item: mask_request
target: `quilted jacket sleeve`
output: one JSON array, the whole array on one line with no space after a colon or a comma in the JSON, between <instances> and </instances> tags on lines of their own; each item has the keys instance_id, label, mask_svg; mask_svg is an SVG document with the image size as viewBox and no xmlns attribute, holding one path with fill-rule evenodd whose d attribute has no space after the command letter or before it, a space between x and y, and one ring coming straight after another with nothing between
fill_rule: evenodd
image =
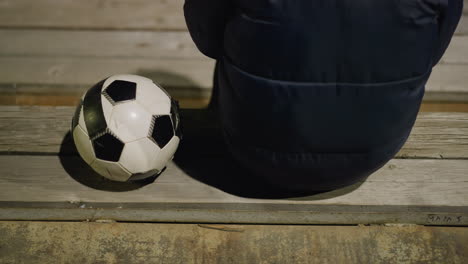
<instances>
[{"instance_id":1,"label":"quilted jacket sleeve","mask_svg":"<svg viewBox=\"0 0 468 264\"><path fill-rule=\"evenodd\" d=\"M434 56L433 65L436 65L440 60L447 48L450 43L451 39L460 20L462 14L463 8L463 0L440 0L439 26L439 40L437 48Z\"/></svg>"},{"instance_id":2,"label":"quilted jacket sleeve","mask_svg":"<svg viewBox=\"0 0 468 264\"><path fill-rule=\"evenodd\" d=\"M233 11L232 5L230 0L186 0L184 6L184 13L186 22L192 38L199 50L208 57L215 59L222 55L224 31L226 23L230 15Z\"/></svg>"}]
</instances>

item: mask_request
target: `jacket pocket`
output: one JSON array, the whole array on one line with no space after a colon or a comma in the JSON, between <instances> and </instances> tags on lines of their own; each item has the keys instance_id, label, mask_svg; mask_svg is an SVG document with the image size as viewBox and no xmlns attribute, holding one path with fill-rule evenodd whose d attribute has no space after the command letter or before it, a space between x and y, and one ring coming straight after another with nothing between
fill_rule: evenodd
<instances>
[{"instance_id":1,"label":"jacket pocket","mask_svg":"<svg viewBox=\"0 0 468 264\"><path fill-rule=\"evenodd\" d=\"M424 92L424 86L431 71L417 77L391 82L369 84L292 82L268 79L250 74L224 60L221 65L220 92L220 107L223 128L237 141L246 145L275 151L292 152L351 153L364 153L369 152L405 136L410 132L414 124Z\"/></svg>"}]
</instances>

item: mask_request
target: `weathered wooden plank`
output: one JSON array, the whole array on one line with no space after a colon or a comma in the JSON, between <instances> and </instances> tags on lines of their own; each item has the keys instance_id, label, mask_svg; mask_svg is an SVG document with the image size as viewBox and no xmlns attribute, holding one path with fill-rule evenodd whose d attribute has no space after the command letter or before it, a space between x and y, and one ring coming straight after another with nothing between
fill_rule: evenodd
<instances>
[{"instance_id":1,"label":"weathered wooden plank","mask_svg":"<svg viewBox=\"0 0 468 264\"><path fill-rule=\"evenodd\" d=\"M437 158L468 158L468 115L465 113L435 113L420 113L414 127L408 140L402 149L397 155L397 157L407 157L414 158L418 157Z\"/></svg>"},{"instance_id":2,"label":"weathered wooden plank","mask_svg":"<svg viewBox=\"0 0 468 264\"><path fill-rule=\"evenodd\" d=\"M434 102L428 102L426 101L421 104L420 112L468 112L468 103L454 103ZM35 105L31 103L30 103L29 105ZM62 104L60 105L64 105L66 104ZM197 108L201 108L203 107L199 107Z\"/></svg>"},{"instance_id":3,"label":"weathered wooden plank","mask_svg":"<svg viewBox=\"0 0 468 264\"><path fill-rule=\"evenodd\" d=\"M182 170L183 164L170 163L167 170L151 184L145 185L118 183L110 183L94 175L78 157L36 156L0 156L0 220L64 220L111 219L120 221L238 223L299 224L338 224L405 223L443 225L468 225L468 199L466 174L468 163L464 160L393 160L366 180L349 187L330 192L297 198L281 199L263 199L262 197L272 198L271 193L265 191L264 185L255 182L252 178L242 179L241 175L231 176L221 167L212 175L206 175L194 179ZM221 163L219 155L203 158L211 164ZM192 161L196 160L200 169L203 157L193 157ZM218 185L210 181L210 177L217 177ZM243 198L248 192L252 198ZM219 180L225 183L219 186Z\"/></svg>"},{"instance_id":4,"label":"weathered wooden plank","mask_svg":"<svg viewBox=\"0 0 468 264\"><path fill-rule=\"evenodd\" d=\"M426 91L431 92L441 92L466 93L468 90L468 77L466 73L468 72L468 64L439 64L434 67L426 87Z\"/></svg>"},{"instance_id":5,"label":"weathered wooden plank","mask_svg":"<svg viewBox=\"0 0 468 264\"><path fill-rule=\"evenodd\" d=\"M81 1L41 0L2 0L0 3L0 27L28 28L55 28L88 29L136 29L159 30L186 30L186 26L182 9L184 0L173 0L169 1L161 0L154 1L148 0L89 0L85 2ZM457 34L467 34L468 30L467 17L466 19L468 1L465 0L465 16L462 20L457 30Z\"/></svg>"},{"instance_id":6,"label":"weathered wooden plank","mask_svg":"<svg viewBox=\"0 0 468 264\"><path fill-rule=\"evenodd\" d=\"M214 61L206 59L179 60L155 58L144 59L140 58L136 59L121 58L61 57L54 58L50 57L13 57L0 57L0 81L4 90L16 85L50 85L68 88L76 86L89 86L110 75L121 73L129 73L142 75L153 79L164 86L181 87L197 87L205 89L212 87ZM468 64L438 64L434 69L427 86L427 92L434 93L458 94L454 99L465 100L468 96Z\"/></svg>"},{"instance_id":7,"label":"weathered wooden plank","mask_svg":"<svg viewBox=\"0 0 468 264\"><path fill-rule=\"evenodd\" d=\"M296 264L315 263L340 263L355 264L378 263L445 263L462 264L468 262L468 229L461 227L389 226L317 226L253 225L164 224L130 223L8 222L0 222L0 232L4 238L0 240L0 263L49 263L51 259L58 263L163 263L206 264L265 263L292 263Z\"/></svg>"},{"instance_id":8,"label":"weathered wooden plank","mask_svg":"<svg viewBox=\"0 0 468 264\"><path fill-rule=\"evenodd\" d=\"M27 95L30 91L58 94L72 94L81 93L98 79L119 72L130 72L148 76L169 87L194 87L207 88L211 87L213 62L198 52L187 32L175 32L89 31L7 30L0 30L0 37L11 41L0 42L0 66L6 69L0 76L3 92ZM427 87L426 101L468 101L468 77L465 73L468 69L466 65L440 65L436 67ZM468 38L464 36L455 37L441 62L447 64L463 64L468 62ZM176 92L185 97L207 97L210 90L188 89L182 91L176 89ZM14 84L14 91L10 90Z\"/></svg>"},{"instance_id":9,"label":"weathered wooden plank","mask_svg":"<svg viewBox=\"0 0 468 264\"><path fill-rule=\"evenodd\" d=\"M455 103L459 103L464 104L468 102L468 93L461 91L434 91L436 87L428 87L424 96L423 101L429 103L434 102Z\"/></svg>"},{"instance_id":10,"label":"weathered wooden plank","mask_svg":"<svg viewBox=\"0 0 468 264\"><path fill-rule=\"evenodd\" d=\"M231 206L224 204L174 204L154 204L150 203L135 205L131 208L123 208L121 204L79 204L80 207L68 208L55 205L45 206L41 203L28 203L21 205L13 206L9 203L3 204L0 208L0 221L98 221L102 219L108 221L135 222L218 223L271 224L341 224L345 225L356 224L402 224L464 226L468 224L466 220L466 207L451 207L425 208L406 206L388 206L384 207L378 206L373 207L365 206L302 206L286 205L281 208L273 208L267 204L251 204L247 207ZM271 211L261 211L266 208L275 209Z\"/></svg>"},{"instance_id":11,"label":"weathered wooden plank","mask_svg":"<svg viewBox=\"0 0 468 264\"><path fill-rule=\"evenodd\" d=\"M440 62L438 63L455 64L468 64L468 36L454 36L451 41L450 44Z\"/></svg>"},{"instance_id":12,"label":"weathered wooden plank","mask_svg":"<svg viewBox=\"0 0 468 264\"><path fill-rule=\"evenodd\" d=\"M91 58L69 57L44 58L24 57L0 57L0 82L3 84L33 84L38 85L51 84L57 86L61 85L67 88L75 86L89 86L108 76L121 73L125 73L142 75L153 79L164 86L208 88L212 86L212 80L214 65L214 61L207 59L179 60L175 59L151 58L146 59L140 58L135 59L123 58Z\"/></svg>"},{"instance_id":13,"label":"weathered wooden plank","mask_svg":"<svg viewBox=\"0 0 468 264\"><path fill-rule=\"evenodd\" d=\"M463 16L460 21L458 26L455 32L455 34L460 35L468 35L468 12L466 12L466 9L468 5L465 0L465 2L464 7L465 5L465 11Z\"/></svg>"},{"instance_id":14,"label":"weathered wooden plank","mask_svg":"<svg viewBox=\"0 0 468 264\"><path fill-rule=\"evenodd\" d=\"M39 30L0 29L0 39L9 40L0 42L0 56L78 57L103 57L136 59L137 58L197 59L204 58L194 44L188 32L163 32L141 31L95 31ZM468 36L455 36L440 63L455 64L468 64Z\"/></svg>"},{"instance_id":15,"label":"weathered wooden plank","mask_svg":"<svg viewBox=\"0 0 468 264\"><path fill-rule=\"evenodd\" d=\"M197 49L188 32L130 31L104 31L97 31L81 30L77 31L63 30L36 30L0 29L0 39L5 40L0 42L0 56L61 57L105 57L134 59L138 58L147 59L159 58L176 59L194 59L206 58Z\"/></svg>"},{"instance_id":16,"label":"weathered wooden plank","mask_svg":"<svg viewBox=\"0 0 468 264\"><path fill-rule=\"evenodd\" d=\"M185 30L186 26L182 9L184 0L98 0L76 1L50 0L2 0L0 3L0 27L54 28L81 29L136 29L159 30Z\"/></svg>"},{"instance_id":17,"label":"weathered wooden plank","mask_svg":"<svg viewBox=\"0 0 468 264\"><path fill-rule=\"evenodd\" d=\"M37 152L55 154L60 152L67 153L75 153L74 149L69 147L69 138L64 137L68 131L73 113L75 107L38 107L0 106L0 152ZM409 139L397 157L426 158L468 158L468 113L420 113ZM183 109L181 113L183 119L187 141L199 141L205 139L218 139L214 142L222 141L214 123L208 115L202 110L187 110ZM202 150L209 151L209 147Z\"/></svg>"},{"instance_id":18,"label":"weathered wooden plank","mask_svg":"<svg viewBox=\"0 0 468 264\"><path fill-rule=\"evenodd\" d=\"M467 179L468 162L464 160L406 159L394 159L364 181L349 187L325 193L302 197L285 199L262 199L265 194L259 189L255 199L241 197L229 193L242 193L241 188L254 189L245 185L230 189L226 186L215 188L211 186L210 175L205 175L195 179L188 173L184 171L186 161L177 160L168 164L168 168L151 184L125 183L111 182L99 177L77 156L0 155L0 162L0 201L10 203L11 207L25 206L21 202L52 203L72 203L65 208L90 208L94 203L105 207L115 204L129 204L128 208L141 208L142 203L219 204L268 204L273 208L277 205L329 205L390 206L447 207L468 206ZM218 171L218 177L224 177L226 182L232 181L228 172L223 172L221 166L213 165ZM223 159L222 155L204 157L191 157L195 160L209 159L214 163ZM239 176L239 183L247 180ZM251 179L252 186L256 184L255 180ZM264 210L270 210L267 206ZM464 210L468 213L468 207Z\"/></svg>"}]
</instances>

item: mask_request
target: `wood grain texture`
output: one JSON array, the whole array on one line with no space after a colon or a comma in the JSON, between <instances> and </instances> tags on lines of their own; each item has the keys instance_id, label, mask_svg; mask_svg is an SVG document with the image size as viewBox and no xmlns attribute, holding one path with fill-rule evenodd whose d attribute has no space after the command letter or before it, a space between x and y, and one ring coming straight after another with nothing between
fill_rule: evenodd
<instances>
[{"instance_id":1,"label":"wood grain texture","mask_svg":"<svg viewBox=\"0 0 468 264\"><path fill-rule=\"evenodd\" d=\"M97 0L77 1L47 0L0 0L0 27L27 28L59 28L82 29L134 29L157 30L186 30L186 26L182 11L183 0L154 0ZM464 34L468 33L466 19L468 1L465 0L465 16L457 29L457 34Z\"/></svg>"},{"instance_id":2,"label":"wood grain texture","mask_svg":"<svg viewBox=\"0 0 468 264\"><path fill-rule=\"evenodd\" d=\"M142 75L152 79L164 86L187 87L197 87L206 89L212 87L212 80L214 65L214 61L206 59L182 60L155 58L142 59L114 58L58 57L54 58L48 57L44 58L36 57L0 57L0 82L3 84L29 84L38 85L51 84L55 86L63 86L67 87L80 86L89 86L111 75L124 73Z\"/></svg>"},{"instance_id":3,"label":"wood grain texture","mask_svg":"<svg viewBox=\"0 0 468 264\"><path fill-rule=\"evenodd\" d=\"M0 26L4 27L51 28L84 29L134 29L157 30L186 30L186 26L182 9L184 0L98 0L76 1L50 0L0 0Z\"/></svg>"},{"instance_id":4,"label":"wood grain texture","mask_svg":"<svg viewBox=\"0 0 468 264\"><path fill-rule=\"evenodd\" d=\"M408 140L402 149L397 155L397 157L424 158L468 158L468 114L464 113L440 113L435 112L431 113L420 113L414 127Z\"/></svg>"},{"instance_id":5,"label":"wood grain texture","mask_svg":"<svg viewBox=\"0 0 468 264\"><path fill-rule=\"evenodd\" d=\"M455 103L435 102L423 102L421 105L420 111L423 112L468 112L468 103Z\"/></svg>"},{"instance_id":6,"label":"wood grain texture","mask_svg":"<svg viewBox=\"0 0 468 264\"><path fill-rule=\"evenodd\" d=\"M100 80L114 74L125 73L142 75L155 80L163 86L182 87L195 87L210 91L212 84L214 61L207 59L180 60L156 58L143 59L80 57L42 57L2 56L0 60L0 82L2 89L13 88L17 86L44 86L48 85L68 88L76 86L88 87ZM468 64L440 64L435 66L426 88L429 93L458 94L454 99L465 100L468 96ZM441 100L451 98L442 98Z\"/></svg>"},{"instance_id":7,"label":"wood grain texture","mask_svg":"<svg viewBox=\"0 0 468 264\"><path fill-rule=\"evenodd\" d=\"M266 185L246 175L240 168L234 169L220 145L220 139L205 131L216 130L216 126L201 112L183 113L183 121L187 131L185 142L176 154L175 161L169 163L167 170L151 184L110 182L93 172L70 147L70 138L64 137L70 123L73 107L33 107L1 106L0 115L0 220L62 220L111 219L121 221L231 223L310 224L409 223L435 225L468 225L468 183L467 174L468 168L466 142L468 114L460 113L433 113L421 114L409 142L414 143L399 156L412 159L394 159L365 180L348 187L329 192L294 198L272 196ZM195 138L190 130L202 134L203 138ZM413 159L427 156L435 159ZM193 140L202 142L190 146Z\"/></svg>"},{"instance_id":8,"label":"wood grain texture","mask_svg":"<svg viewBox=\"0 0 468 264\"><path fill-rule=\"evenodd\" d=\"M192 40L188 32L131 31L125 30L113 31L105 30L97 31L81 30L77 31L69 30L43 30L39 29L33 30L25 29L21 30L15 29L0 29L0 39L8 41L0 41L0 56L61 57L87 57L141 59L165 58L168 59L196 59L205 58L205 56L199 52Z\"/></svg>"},{"instance_id":9,"label":"wood grain texture","mask_svg":"<svg viewBox=\"0 0 468 264\"><path fill-rule=\"evenodd\" d=\"M53 154L58 153L68 131L75 107L54 107L0 106L0 152L37 152ZM408 141L396 157L417 158L468 158L468 113L420 113ZM201 116L202 110L183 110L182 115L186 124L187 129L201 129L205 126L213 126L207 118ZM212 131L205 131L207 138L220 137ZM72 149L67 149L66 153L74 153Z\"/></svg>"},{"instance_id":10,"label":"wood grain texture","mask_svg":"<svg viewBox=\"0 0 468 264\"><path fill-rule=\"evenodd\" d=\"M440 263L463 264L468 262L468 229L461 227L389 226L317 226L251 225L182 224L114 223L24 222L0 222L0 263L50 263L52 258L57 263L131 263L135 264L156 263L208 264L281 263L305 264L316 263L377 264L390 263L416 263L435 264Z\"/></svg>"},{"instance_id":11,"label":"wood grain texture","mask_svg":"<svg viewBox=\"0 0 468 264\"><path fill-rule=\"evenodd\" d=\"M296 198L278 199L247 198L226 192L221 188L216 188L203 178L194 179L173 163L168 164L168 169L151 184L142 186L119 184L101 181L101 184L92 184L99 178L81 165L79 157L35 156L0 156L0 220L63 220L110 219L120 221L224 223L315 224L348 224L407 223L437 225L468 225L468 200L466 172L468 168L468 163L464 160L392 160L384 167L364 181L348 187L329 192ZM219 171L218 180L225 180L223 171ZM211 162L217 162L218 156L210 157ZM263 190L257 185L258 193Z\"/></svg>"},{"instance_id":12,"label":"wood grain texture","mask_svg":"<svg viewBox=\"0 0 468 264\"><path fill-rule=\"evenodd\" d=\"M187 32L104 31L27 30L1 29L0 38L8 40L0 43L0 68L4 69L0 74L1 89L6 93L16 93L25 95L29 93L58 94L82 93L88 87L103 78L116 73L131 73L144 75L157 81L166 87L189 88L182 90L174 90L176 97L208 97L212 83L214 61L203 56L196 48ZM468 50L468 36L456 36L453 40L442 60L435 68L427 86L426 101L440 101L463 102L468 101Z\"/></svg>"},{"instance_id":13,"label":"wood grain texture","mask_svg":"<svg viewBox=\"0 0 468 264\"><path fill-rule=\"evenodd\" d=\"M74 156L66 157L50 156L10 155L1 155L0 160L1 167L0 172L0 201L17 202L67 202L98 203L247 203L287 204L344 205L388 205L423 206L468 206L468 181L466 173L468 169L468 163L464 160L394 159L364 181L349 187L326 193L303 197L286 199L252 199L231 195L202 182L191 177L173 162L169 163L166 171L156 179L153 184L142 186L135 184L128 187L133 189L125 190L125 186L129 184L114 182L105 187L101 186L94 188L86 185L91 183L93 175L84 175L88 170L78 157ZM70 159L69 164L64 164L64 159ZM220 158L209 157L215 162ZM100 191L99 187L108 188ZM67 167L70 163L74 168Z\"/></svg>"},{"instance_id":14,"label":"wood grain texture","mask_svg":"<svg viewBox=\"0 0 468 264\"><path fill-rule=\"evenodd\" d=\"M188 32L130 31L126 30L114 31L96 31L82 30L78 31L62 30L36 30L0 29L0 39L7 40L0 42L0 56L58 57L90 57L142 59L156 58L175 59L205 59L205 56L198 51ZM447 64L468 64L468 36L453 36L450 45L440 62Z\"/></svg>"}]
</instances>

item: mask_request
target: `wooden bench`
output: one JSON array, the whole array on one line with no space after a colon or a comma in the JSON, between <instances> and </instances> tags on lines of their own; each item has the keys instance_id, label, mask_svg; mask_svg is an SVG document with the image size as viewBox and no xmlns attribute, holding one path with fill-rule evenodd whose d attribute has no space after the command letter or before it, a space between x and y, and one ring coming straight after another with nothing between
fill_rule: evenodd
<instances>
[{"instance_id":1,"label":"wooden bench","mask_svg":"<svg viewBox=\"0 0 468 264\"><path fill-rule=\"evenodd\" d=\"M110 219L120 221L153 222L244 223L283 224L362 224L407 223L430 225L468 225L468 113L421 113L407 143L397 156L384 167L364 181L349 187L325 193L304 197L291 198L275 197L262 189L262 184L242 177L242 172L236 171L221 144L222 140L208 114L202 110L182 110L182 121L186 128L186 136L176 155L175 162L171 162L165 172L150 184L113 183L97 176L87 166L76 153L68 132L74 107L0 106L0 220L89 220Z\"/></svg>"},{"instance_id":2,"label":"wooden bench","mask_svg":"<svg viewBox=\"0 0 468 264\"><path fill-rule=\"evenodd\" d=\"M84 91L103 78L117 73L133 73L151 78L161 84L186 108L204 108L210 95L214 62L201 54L193 43L186 28L182 10L183 0L98 0L76 1L50 0L0 0L0 263L50 263L52 258L58 263L153 263L158 260L165 263L421 263L467 263L467 236L468 209L468 0L465 0L464 15L449 48L429 80L421 112L409 140L395 158L366 180L349 187L317 195L288 197L271 192L260 182L251 179L234 164L227 154L213 116L201 109L182 109L184 139L168 169L153 182L129 183L110 182L94 173L79 157L68 132L75 106Z\"/></svg>"},{"instance_id":3,"label":"wooden bench","mask_svg":"<svg viewBox=\"0 0 468 264\"><path fill-rule=\"evenodd\" d=\"M173 162L165 172L151 184L122 184L105 181L90 170L77 155L67 132L75 104L83 92L99 80L113 74L130 73L143 75L159 82L186 107L201 106L206 103L210 92L214 62L199 53L187 32L182 12L183 0L90 0L85 2L53 0L5 0L0 2L0 40L0 62L0 173L0 220L94 220L190 222L328 224L408 223L432 225L466 225L468 221L468 179L468 113L421 113L410 138L396 158L365 181L350 187L313 196L287 199L269 194L261 183L249 181L233 165L222 146L222 141L209 115L202 110L183 110L186 137ZM440 109L427 106L432 102L448 102L448 110L467 109L468 89L468 6L465 2L464 16L446 54L435 68L427 87L424 109ZM67 105L54 107L24 105Z\"/></svg>"}]
</instances>

